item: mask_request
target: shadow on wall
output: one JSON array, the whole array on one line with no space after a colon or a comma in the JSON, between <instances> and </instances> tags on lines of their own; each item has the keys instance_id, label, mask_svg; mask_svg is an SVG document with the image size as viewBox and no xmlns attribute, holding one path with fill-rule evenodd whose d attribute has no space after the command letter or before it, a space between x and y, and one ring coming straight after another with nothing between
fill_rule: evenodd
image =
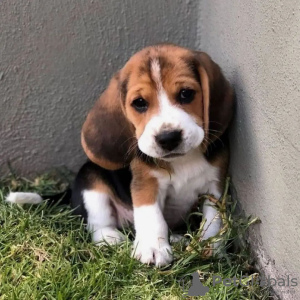
<instances>
[{"instance_id":1,"label":"shadow on wall","mask_svg":"<svg viewBox=\"0 0 300 300\"><path fill-rule=\"evenodd\" d=\"M255 137L255 132L252 123L253 121L250 114L251 108L249 101L249 93L247 93L247 86L244 84L242 76L239 75L237 70L232 70L231 83L235 91L238 91L238 95L236 95L235 110L234 117L231 125L230 132L231 139L230 140L230 145L231 149L235 149L235 151L231 151L232 155L231 162L231 173L237 173L232 171L238 169L240 174L244 174L243 180L248 182L252 186L262 175L258 169L253 167L256 165L260 165L260 156L257 150L257 140ZM242 157L236 158L237 155ZM252 164L255 160L256 164Z\"/></svg>"},{"instance_id":2,"label":"shadow on wall","mask_svg":"<svg viewBox=\"0 0 300 300\"><path fill-rule=\"evenodd\" d=\"M230 165L230 175L232 178L232 186L231 191L233 199L237 201L237 213L245 214L244 208L241 204L242 199L240 199L239 194L235 186L235 182L239 182L239 188L241 183L245 187L255 186L256 182L258 181L262 182L263 175L259 168L255 168L255 164L260 165L260 157L256 143L255 132L252 125L252 121L250 113L249 93L247 91L247 87L243 80L243 77L239 75L238 70L233 69L231 73L231 78L230 82L237 93L235 91L235 110L233 119L229 129L230 135L230 146L231 150ZM252 245L256 244L257 247L262 247L260 233L260 223L257 223L249 228L250 234L254 239ZM248 199L251 199L254 195L249 188L248 195ZM243 177L238 179L236 178L237 174L243 174ZM255 201L252 201L251 205L255 205ZM246 213L247 216L250 213Z\"/></svg>"}]
</instances>

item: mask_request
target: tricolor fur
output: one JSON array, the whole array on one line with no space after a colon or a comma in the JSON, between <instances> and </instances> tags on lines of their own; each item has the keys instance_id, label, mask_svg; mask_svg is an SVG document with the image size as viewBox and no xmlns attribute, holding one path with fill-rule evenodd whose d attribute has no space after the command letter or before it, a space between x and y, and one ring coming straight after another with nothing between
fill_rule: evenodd
<instances>
[{"instance_id":1,"label":"tricolor fur","mask_svg":"<svg viewBox=\"0 0 300 300\"><path fill-rule=\"evenodd\" d=\"M118 229L130 223L134 223L136 238L134 243L133 256L144 263L153 263L157 266L162 266L172 262L172 252L169 244L168 229L173 229L182 223L197 201L199 195L206 193L213 194L217 199L221 195L228 163L228 150L223 136L232 116L233 99L232 90L219 68L207 54L190 50L173 45L159 45L146 48L134 55L112 79L107 87L88 115L82 130L82 145L90 161L81 168L74 185L72 200L73 207L86 218L88 227L93 233L93 240L97 243L118 243L124 239ZM212 203L204 202L203 212L206 222L202 239L206 239L216 234L222 225L219 215Z\"/></svg>"}]
</instances>

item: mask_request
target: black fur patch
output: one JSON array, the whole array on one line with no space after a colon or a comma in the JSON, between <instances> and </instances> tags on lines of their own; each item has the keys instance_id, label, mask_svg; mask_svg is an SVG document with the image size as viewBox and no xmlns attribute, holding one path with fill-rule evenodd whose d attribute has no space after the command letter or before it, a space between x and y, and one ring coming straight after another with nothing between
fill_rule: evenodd
<instances>
[{"instance_id":1,"label":"black fur patch","mask_svg":"<svg viewBox=\"0 0 300 300\"><path fill-rule=\"evenodd\" d=\"M216 156L220 153L223 148L227 148L229 145L229 139L228 134L226 131L225 133L214 141L214 142L209 144L206 151L204 155L209 162L214 160Z\"/></svg>"},{"instance_id":2,"label":"black fur patch","mask_svg":"<svg viewBox=\"0 0 300 300\"><path fill-rule=\"evenodd\" d=\"M194 58L192 57L186 58L188 57L183 57L181 58L187 66L192 72L195 78L199 84L201 84L200 75L198 71L199 66L199 62Z\"/></svg>"},{"instance_id":3,"label":"black fur patch","mask_svg":"<svg viewBox=\"0 0 300 300\"><path fill-rule=\"evenodd\" d=\"M166 69L172 69L174 68L174 64L172 62L168 61L166 57L160 56L156 59L158 59L159 65L161 70Z\"/></svg>"},{"instance_id":4,"label":"black fur patch","mask_svg":"<svg viewBox=\"0 0 300 300\"><path fill-rule=\"evenodd\" d=\"M89 161L83 165L79 171L74 182L72 193L71 206L74 210L74 213L83 217L86 222L87 220L87 213L84 206L82 192L85 190L91 190L95 182L100 180L110 188L120 200L130 207L132 207L132 202L130 192L130 184L132 179L132 175L131 171L129 167L113 171L105 169Z\"/></svg>"}]
</instances>

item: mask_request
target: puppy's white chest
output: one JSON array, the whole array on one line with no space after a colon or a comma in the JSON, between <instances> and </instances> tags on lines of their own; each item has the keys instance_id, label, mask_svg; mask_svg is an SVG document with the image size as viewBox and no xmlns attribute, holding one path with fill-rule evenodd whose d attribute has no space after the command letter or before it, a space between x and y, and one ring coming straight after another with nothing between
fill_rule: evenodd
<instances>
[{"instance_id":1,"label":"puppy's white chest","mask_svg":"<svg viewBox=\"0 0 300 300\"><path fill-rule=\"evenodd\" d=\"M192 202L196 200L200 192L201 194L202 187L201 183L198 177L194 177L192 178L187 179L189 180L184 180L184 182L180 182L180 178L176 178L179 179L175 181L170 184L167 189L167 193L166 198L167 202L170 202L175 205L180 205L185 203L188 204L191 200Z\"/></svg>"},{"instance_id":2,"label":"puppy's white chest","mask_svg":"<svg viewBox=\"0 0 300 300\"><path fill-rule=\"evenodd\" d=\"M197 200L199 195L210 192L212 184L218 181L218 169L207 162L201 152L196 151L187 156L172 162L173 172L172 174L168 175L157 172L155 175L158 180L161 195L165 195L164 199L160 199L164 202L164 215L169 226L175 225L183 219Z\"/></svg>"}]
</instances>

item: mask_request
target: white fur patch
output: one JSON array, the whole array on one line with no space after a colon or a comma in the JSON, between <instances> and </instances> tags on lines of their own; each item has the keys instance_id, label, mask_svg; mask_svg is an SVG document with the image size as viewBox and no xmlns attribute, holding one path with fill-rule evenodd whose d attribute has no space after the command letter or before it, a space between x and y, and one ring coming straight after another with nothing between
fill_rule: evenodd
<instances>
[{"instance_id":1,"label":"white fur patch","mask_svg":"<svg viewBox=\"0 0 300 300\"><path fill-rule=\"evenodd\" d=\"M151 62L151 73L152 77L156 84L157 88L158 92L159 91L162 89L161 74L161 70L158 59L153 59Z\"/></svg>"},{"instance_id":2,"label":"white fur patch","mask_svg":"<svg viewBox=\"0 0 300 300\"><path fill-rule=\"evenodd\" d=\"M169 264L172 260L172 251L170 245L168 241L168 228L163 216L160 206L158 202L157 202L152 205L146 205L139 207L134 207L134 219L136 234L136 238L134 243L134 247L132 255L143 263L149 264L152 263L159 267Z\"/></svg>"},{"instance_id":3,"label":"white fur patch","mask_svg":"<svg viewBox=\"0 0 300 300\"><path fill-rule=\"evenodd\" d=\"M42 197L38 194L37 193L21 192L10 192L6 198L5 200L8 202L14 203L17 204L38 204L42 202L43 201Z\"/></svg>"},{"instance_id":4,"label":"white fur patch","mask_svg":"<svg viewBox=\"0 0 300 300\"><path fill-rule=\"evenodd\" d=\"M85 190L82 192L84 205L87 212L87 219L88 223L87 227L92 233L92 238L94 242L100 245L106 242L109 244L115 244L120 242L124 240L124 236L117 230L117 221L113 214L113 210L110 202L109 195L95 191L89 190Z\"/></svg>"},{"instance_id":5,"label":"white fur patch","mask_svg":"<svg viewBox=\"0 0 300 300\"><path fill-rule=\"evenodd\" d=\"M219 169L209 164L199 149L196 149L191 151L183 157L177 157L171 164L173 171L171 175L164 172L156 171L152 171L152 175L156 177L158 181L160 191L166 191L166 197L165 206L163 213L168 225L172 228L173 227L184 220L187 214L190 210L197 200L199 195L207 193L213 194L217 197L220 197L215 188L216 184L219 180Z\"/></svg>"},{"instance_id":6,"label":"white fur patch","mask_svg":"<svg viewBox=\"0 0 300 300\"><path fill-rule=\"evenodd\" d=\"M152 171L152 173L158 180L160 193L166 190L166 198L163 213L165 219L170 228L174 227L179 223L183 221L197 200L199 195L208 193L213 195L218 199L220 198L221 194L217 186L219 179L219 169L211 165L205 158L199 149L190 151L186 156L176 158L171 164L174 172L171 175L157 171ZM222 222L219 213L212 201L206 200L203 205L203 217L206 221L203 230L202 240L205 240L216 235L221 230ZM220 243L215 243L214 248L218 247Z\"/></svg>"}]
</instances>

